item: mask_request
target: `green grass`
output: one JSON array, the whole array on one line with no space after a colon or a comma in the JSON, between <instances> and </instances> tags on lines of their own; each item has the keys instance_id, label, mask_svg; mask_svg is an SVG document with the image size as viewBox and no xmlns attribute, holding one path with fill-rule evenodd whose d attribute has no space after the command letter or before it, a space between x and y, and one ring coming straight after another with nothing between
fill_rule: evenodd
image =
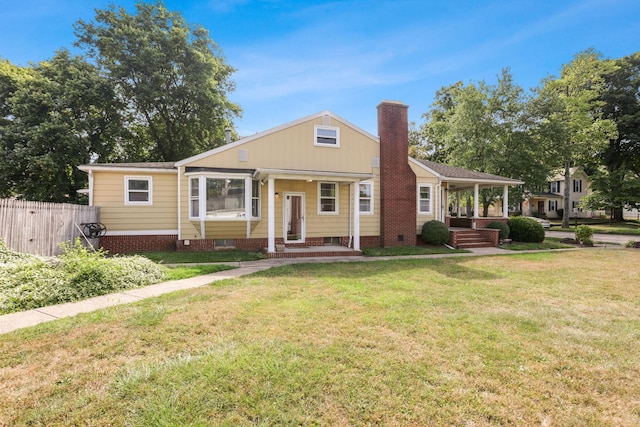
<instances>
[{"instance_id":1,"label":"green grass","mask_svg":"<svg viewBox=\"0 0 640 427\"><path fill-rule=\"evenodd\" d=\"M588 225L593 229L595 233L607 234L630 235L640 235L640 223L636 221L630 221L618 222L611 224L606 220L581 220L578 221L578 225ZM560 223L554 223L552 229L555 231L560 231L575 232L575 222L571 220L569 228L562 228Z\"/></svg>"},{"instance_id":2,"label":"green grass","mask_svg":"<svg viewBox=\"0 0 640 427\"><path fill-rule=\"evenodd\" d=\"M219 250L215 251L202 251L146 252L142 252L137 254L158 263L169 264L196 263L229 262L233 262L250 261L264 259L265 255L259 252L239 250Z\"/></svg>"},{"instance_id":3,"label":"green grass","mask_svg":"<svg viewBox=\"0 0 640 427\"><path fill-rule=\"evenodd\" d=\"M221 426L286 425L375 425L484 426L511 425L542 426L639 426L640 368L637 349L640 338L640 298L638 250L620 250L520 253L507 256L401 260L374 262L288 265L241 278L106 309L0 335L0 425Z\"/></svg>"},{"instance_id":4,"label":"green grass","mask_svg":"<svg viewBox=\"0 0 640 427\"><path fill-rule=\"evenodd\" d=\"M560 243L561 238L546 237L544 241L539 243L523 242L512 242L508 244L500 246L502 249L506 249L515 251L534 250L545 250L562 249L575 248L575 245L571 245Z\"/></svg>"},{"instance_id":5,"label":"green grass","mask_svg":"<svg viewBox=\"0 0 640 427\"><path fill-rule=\"evenodd\" d=\"M205 265L200 265L188 266L188 265L172 267L166 267L167 280L178 280L223 271L236 268L232 266L220 264L209 264Z\"/></svg>"},{"instance_id":6,"label":"green grass","mask_svg":"<svg viewBox=\"0 0 640 427\"><path fill-rule=\"evenodd\" d=\"M362 251L365 256L375 257L382 256L395 256L418 255L444 254L453 253L464 253L470 251L462 250L449 249L443 246L400 246L402 247L379 248L364 248Z\"/></svg>"}]
</instances>

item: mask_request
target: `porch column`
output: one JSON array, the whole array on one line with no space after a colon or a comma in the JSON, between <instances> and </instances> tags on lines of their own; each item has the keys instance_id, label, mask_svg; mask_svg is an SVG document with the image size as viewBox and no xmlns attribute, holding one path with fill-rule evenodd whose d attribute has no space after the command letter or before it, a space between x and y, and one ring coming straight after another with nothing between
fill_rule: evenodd
<instances>
[{"instance_id":1,"label":"porch column","mask_svg":"<svg viewBox=\"0 0 640 427\"><path fill-rule=\"evenodd\" d=\"M461 207L460 190L456 191L456 205L457 217L459 218L461 215Z\"/></svg>"},{"instance_id":2,"label":"porch column","mask_svg":"<svg viewBox=\"0 0 640 427\"><path fill-rule=\"evenodd\" d=\"M360 190L358 181L353 184L353 201L354 199L353 212L353 249L359 252L360 248L360 222L359 199L359 194Z\"/></svg>"},{"instance_id":3,"label":"porch column","mask_svg":"<svg viewBox=\"0 0 640 427\"><path fill-rule=\"evenodd\" d=\"M268 220L268 247L267 249L268 253L275 253L275 180L271 177L268 181L268 214L267 212Z\"/></svg>"},{"instance_id":4,"label":"porch column","mask_svg":"<svg viewBox=\"0 0 640 427\"><path fill-rule=\"evenodd\" d=\"M479 209L479 184L475 182L474 187L474 212L473 217L475 218L479 218L479 213L478 215Z\"/></svg>"},{"instance_id":5,"label":"porch column","mask_svg":"<svg viewBox=\"0 0 640 427\"><path fill-rule=\"evenodd\" d=\"M508 218L508 199L508 185L504 185L503 190L503 218Z\"/></svg>"}]
</instances>

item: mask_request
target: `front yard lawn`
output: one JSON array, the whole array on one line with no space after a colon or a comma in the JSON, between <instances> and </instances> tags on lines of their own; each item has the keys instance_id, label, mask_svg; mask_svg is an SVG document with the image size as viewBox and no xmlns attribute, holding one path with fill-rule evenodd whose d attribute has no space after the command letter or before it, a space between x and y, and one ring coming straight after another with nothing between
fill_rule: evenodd
<instances>
[{"instance_id":1,"label":"front yard lawn","mask_svg":"<svg viewBox=\"0 0 640 427\"><path fill-rule=\"evenodd\" d=\"M640 426L640 367L637 350L640 339L640 267L637 250L615 250L521 253L505 256L399 260L376 262L288 265L241 278L98 311L0 335L0 425L230 425L463 425Z\"/></svg>"},{"instance_id":2,"label":"front yard lawn","mask_svg":"<svg viewBox=\"0 0 640 427\"><path fill-rule=\"evenodd\" d=\"M366 248L362 249L363 255L372 257L397 256L420 255L447 254L452 253L465 253L471 251L451 249L443 246L399 246L401 247L377 248Z\"/></svg>"},{"instance_id":3,"label":"front yard lawn","mask_svg":"<svg viewBox=\"0 0 640 427\"><path fill-rule=\"evenodd\" d=\"M513 242L499 246L503 249L506 249L515 251L534 250L545 250L562 249L575 248L577 245L572 245L560 243L561 238L546 237L544 241L539 243L523 242Z\"/></svg>"},{"instance_id":4,"label":"front yard lawn","mask_svg":"<svg viewBox=\"0 0 640 427\"><path fill-rule=\"evenodd\" d=\"M137 254L158 263L167 264L200 263L231 262L251 261L255 260L266 259L265 255L259 252L240 250L216 250L214 251L179 251L163 252L159 251L155 252L142 252Z\"/></svg>"}]
</instances>

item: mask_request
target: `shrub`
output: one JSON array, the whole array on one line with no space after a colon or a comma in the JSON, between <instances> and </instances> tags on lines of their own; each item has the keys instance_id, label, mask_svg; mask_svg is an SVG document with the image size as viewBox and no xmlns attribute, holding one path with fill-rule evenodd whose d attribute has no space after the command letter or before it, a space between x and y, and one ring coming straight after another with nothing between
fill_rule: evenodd
<instances>
[{"instance_id":1,"label":"shrub","mask_svg":"<svg viewBox=\"0 0 640 427\"><path fill-rule=\"evenodd\" d=\"M593 229L587 225L579 225L576 229L575 233L576 239L580 244L587 246L593 246L593 242L591 238L593 235Z\"/></svg>"},{"instance_id":2,"label":"shrub","mask_svg":"<svg viewBox=\"0 0 640 427\"><path fill-rule=\"evenodd\" d=\"M508 239L510 234L510 229L507 223L499 221L493 221L486 226L486 228L492 229L496 229L500 230L499 237L500 240Z\"/></svg>"},{"instance_id":3,"label":"shrub","mask_svg":"<svg viewBox=\"0 0 640 427\"><path fill-rule=\"evenodd\" d=\"M508 224L510 231L510 236L512 240L522 242L540 243L540 242L544 241L545 235L544 229L541 224L531 218L523 217L511 217Z\"/></svg>"},{"instance_id":4,"label":"shrub","mask_svg":"<svg viewBox=\"0 0 640 427\"><path fill-rule=\"evenodd\" d=\"M103 251L94 252L87 249L77 240L74 245L68 244L62 245L63 253L59 258L45 258L13 252L0 243L0 314L3 314L67 302L160 282L165 279L164 268L141 256L106 258Z\"/></svg>"},{"instance_id":5,"label":"shrub","mask_svg":"<svg viewBox=\"0 0 640 427\"><path fill-rule=\"evenodd\" d=\"M447 226L443 223L439 221L435 220L430 220L432 221L425 222L422 227L421 236L424 242L428 244L437 245L443 245L449 241L449 230Z\"/></svg>"}]
</instances>

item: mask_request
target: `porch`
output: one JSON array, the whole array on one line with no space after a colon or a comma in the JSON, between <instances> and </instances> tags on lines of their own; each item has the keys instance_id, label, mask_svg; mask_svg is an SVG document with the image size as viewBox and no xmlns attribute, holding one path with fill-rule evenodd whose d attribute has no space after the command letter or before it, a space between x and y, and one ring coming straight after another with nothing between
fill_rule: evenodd
<instances>
[{"instance_id":1,"label":"porch","mask_svg":"<svg viewBox=\"0 0 640 427\"><path fill-rule=\"evenodd\" d=\"M362 255L362 251L343 246L334 245L318 246L288 246L284 245L276 245L276 252L270 252L265 248L263 251L269 259L276 258L292 258L315 257L345 257L360 256Z\"/></svg>"}]
</instances>

